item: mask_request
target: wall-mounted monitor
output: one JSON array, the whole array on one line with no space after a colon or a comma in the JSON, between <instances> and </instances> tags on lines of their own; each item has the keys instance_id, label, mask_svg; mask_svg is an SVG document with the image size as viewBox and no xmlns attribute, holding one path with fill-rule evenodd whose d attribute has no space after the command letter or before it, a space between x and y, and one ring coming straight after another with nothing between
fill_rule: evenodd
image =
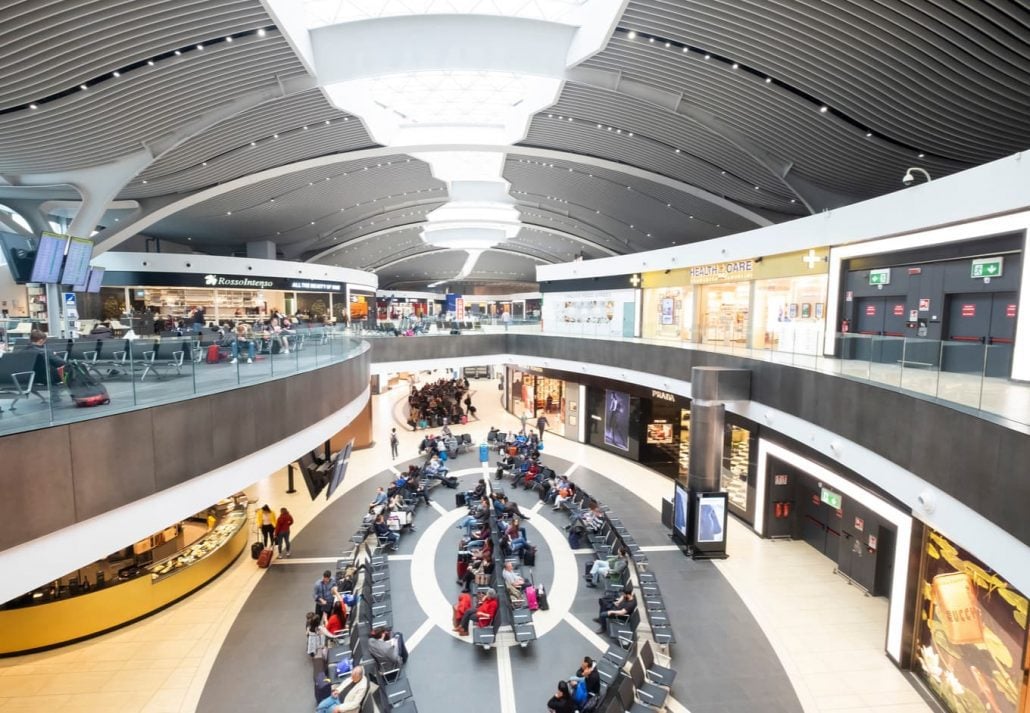
<instances>
[{"instance_id":1,"label":"wall-mounted monitor","mask_svg":"<svg viewBox=\"0 0 1030 713\"><path fill-rule=\"evenodd\" d=\"M88 283L89 263L92 256L93 246L92 240L85 238L71 237L68 242L68 247L60 282L69 285L82 285Z\"/></svg>"},{"instance_id":2,"label":"wall-mounted monitor","mask_svg":"<svg viewBox=\"0 0 1030 713\"><path fill-rule=\"evenodd\" d=\"M353 442L353 440L348 443L343 452L338 455L333 465L326 494L327 501L330 498L340 485L345 477Z\"/></svg>"},{"instance_id":3,"label":"wall-mounted monitor","mask_svg":"<svg viewBox=\"0 0 1030 713\"><path fill-rule=\"evenodd\" d=\"M13 278L17 284L24 284L31 281L33 266L35 262L39 239L34 236L18 234L0 231L0 248Z\"/></svg>"},{"instance_id":4,"label":"wall-mounted monitor","mask_svg":"<svg viewBox=\"0 0 1030 713\"><path fill-rule=\"evenodd\" d=\"M35 262L32 269L31 282L37 283L58 284L60 280L65 253L69 240L69 236L43 232L39 240Z\"/></svg>"}]
</instances>

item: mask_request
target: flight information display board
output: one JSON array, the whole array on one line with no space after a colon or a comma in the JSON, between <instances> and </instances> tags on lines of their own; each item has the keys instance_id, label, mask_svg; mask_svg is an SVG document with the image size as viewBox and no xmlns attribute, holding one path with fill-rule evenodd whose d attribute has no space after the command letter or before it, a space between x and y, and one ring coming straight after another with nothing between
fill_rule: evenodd
<instances>
[{"instance_id":1,"label":"flight information display board","mask_svg":"<svg viewBox=\"0 0 1030 713\"><path fill-rule=\"evenodd\" d=\"M32 272L31 282L40 283L56 283L60 281L61 272L65 251L69 240L68 236L45 232L40 237Z\"/></svg>"},{"instance_id":2,"label":"flight information display board","mask_svg":"<svg viewBox=\"0 0 1030 713\"><path fill-rule=\"evenodd\" d=\"M93 267L90 271L86 289L86 292L93 293L98 293L100 290L105 272L105 268L101 267Z\"/></svg>"},{"instance_id":3,"label":"flight information display board","mask_svg":"<svg viewBox=\"0 0 1030 713\"><path fill-rule=\"evenodd\" d=\"M60 283L70 285L83 285L88 281L89 264L92 254L93 244L92 240L85 238L72 237L69 244Z\"/></svg>"}]
</instances>

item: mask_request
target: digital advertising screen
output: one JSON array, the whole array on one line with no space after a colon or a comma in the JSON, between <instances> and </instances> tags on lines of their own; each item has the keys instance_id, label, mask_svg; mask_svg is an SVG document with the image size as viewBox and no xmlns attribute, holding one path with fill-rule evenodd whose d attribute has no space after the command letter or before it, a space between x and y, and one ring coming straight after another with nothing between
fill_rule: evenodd
<instances>
[{"instance_id":1,"label":"digital advertising screen","mask_svg":"<svg viewBox=\"0 0 1030 713\"><path fill-rule=\"evenodd\" d=\"M688 535L687 528L687 516L689 504L689 499L688 492L678 484L676 483L674 497L674 512L673 525L676 532L686 539Z\"/></svg>"},{"instance_id":2,"label":"digital advertising screen","mask_svg":"<svg viewBox=\"0 0 1030 713\"><path fill-rule=\"evenodd\" d=\"M700 494L698 500L696 535L695 542L721 543L725 538L726 514L726 494L722 493Z\"/></svg>"},{"instance_id":3,"label":"digital advertising screen","mask_svg":"<svg viewBox=\"0 0 1030 713\"><path fill-rule=\"evenodd\" d=\"M89 268L89 262L92 256L93 244L91 240L82 238L73 237L69 239L68 248L60 283L75 286L87 284Z\"/></svg>"},{"instance_id":4,"label":"digital advertising screen","mask_svg":"<svg viewBox=\"0 0 1030 713\"><path fill-rule=\"evenodd\" d=\"M31 281L33 265L34 265L39 241L35 236L23 235L0 231L0 246L5 260L14 280L18 284L24 284Z\"/></svg>"},{"instance_id":5,"label":"digital advertising screen","mask_svg":"<svg viewBox=\"0 0 1030 713\"><path fill-rule=\"evenodd\" d=\"M30 281L37 283L47 283L58 284L60 280L65 251L69 240L68 236L44 232L40 237Z\"/></svg>"},{"instance_id":6,"label":"digital advertising screen","mask_svg":"<svg viewBox=\"0 0 1030 713\"><path fill-rule=\"evenodd\" d=\"M646 440L648 444L656 445L669 444L673 443L673 424L666 422L653 422L647 425Z\"/></svg>"},{"instance_id":7,"label":"digital advertising screen","mask_svg":"<svg viewBox=\"0 0 1030 713\"><path fill-rule=\"evenodd\" d=\"M342 483L346 473L353 445L353 438L346 446L343 451L339 453L333 465L326 494L326 499L329 499Z\"/></svg>"},{"instance_id":8,"label":"digital advertising screen","mask_svg":"<svg viewBox=\"0 0 1030 713\"><path fill-rule=\"evenodd\" d=\"M629 451L629 418L630 396L625 392L605 390L604 440L605 444L625 451Z\"/></svg>"}]
</instances>

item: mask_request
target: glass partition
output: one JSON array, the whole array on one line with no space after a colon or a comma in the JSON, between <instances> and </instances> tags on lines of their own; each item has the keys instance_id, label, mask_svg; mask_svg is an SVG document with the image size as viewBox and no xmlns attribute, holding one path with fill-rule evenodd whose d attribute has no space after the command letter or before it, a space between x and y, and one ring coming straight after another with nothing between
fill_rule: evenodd
<instances>
[{"instance_id":1,"label":"glass partition","mask_svg":"<svg viewBox=\"0 0 1030 713\"><path fill-rule=\"evenodd\" d=\"M273 333L220 333L208 330L182 337L172 333L163 338L106 338L52 339L5 346L0 357L0 435L108 415L235 388L314 369L351 358L362 351L362 343L344 330L314 325Z\"/></svg>"}]
</instances>

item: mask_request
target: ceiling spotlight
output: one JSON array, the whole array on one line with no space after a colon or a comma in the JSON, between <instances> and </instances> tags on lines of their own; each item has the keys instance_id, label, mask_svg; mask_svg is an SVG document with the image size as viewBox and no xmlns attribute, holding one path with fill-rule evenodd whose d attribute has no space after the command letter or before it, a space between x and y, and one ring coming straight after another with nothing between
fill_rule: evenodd
<instances>
[{"instance_id":1,"label":"ceiling spotlight","mask_svg":"<svg viewBox=\"0 0 1030 713\"><path fill-rule=\"evenodd\" d=\"M791 200L790 198L790 203L794 204L796 203L796 199L792 198Z\"/></svg>"},{"instance_id":2,"label":"ceiling spotlight","mask_svg":"<svg viewBox=\"0 0 1030 713\"><path fill-rule=\"evenodd\" d=\"M677 148L674 150L676 151L674 152L678 154L681 153L681 150Z\"/></svg>"},{"instance_id":3,"label":"ceiling spotlight","mask_svg":"<svg viewBox=\"0 0 1030 713\"><path fill-rule=\"evenodd\" d=\"M231 216L232 215L232 211L227 211L226 214L227 216Z\"/></svg>"},{"instance_id":4,"label":"ceiling spotlight","mask_svg":"<svg viewBox=\"0 0 1030 713\"><path fill-rule=\"evenodd\" d=\"M33 103L32 102L29 106L30 110L34 110L38 108L37 104Z\"/></svg>"},{"instance_id":5,"label":"ceiling spotlight","mask_svg":"<svg viewBox=\"0 0 1030 713\"><path fill-rule=\"evenodd\" d=\"M671 47L671 43L667 41L666 43L665 41L665 46L666 48L670 48Z\"/></svg>"},{"instance_id":6,"label":"ceiling spotlight","mask_svg":"<svg viewBox=\"0 0 1030 713\"><path fill-rule=\"evenodd\" d=\"M628 135L630 137L632 137L634 134L631 132L629 132Z\"/></svg>"},{"instance_id":7,"label":"ceiling spotlight","mask_svg":"<svg viewBox=\"0 0 1030 713\"><path fill-rule=\"evenodd\" d=\"M825 113L828 111L828 107L826 105L822 105L824 106L821 106L820 111L821 113Z\"/></svg>"},{"instance_id":8,"label":"ceiling spotlight","mask_svg":"<svg viewBox=\"0 0 1030 713\"><path fill-rule=\"evenodd\" d=\"M914 173L918 173L924 177L926 183L929 183L932 179L926 170L918 167L909 167L902 179L903 184L906 186L912 185L915 181L915 177Z\"/></svg>"},{"instance_id":9,"label":"ceiling spotlight","mask_svg":"<svg viewBox=\"0 0 1030 713\"><path fill-rule=\"evenodd\" d=\"M143 184L147 184L148 183L147 179L143 179L142 182Z\"/></svg>"},{"instance_id":10,"label":"ceiling spotlight","mask_svg":"<svg viewBox=\"0 0 1030 713\"><path fill-rule=\"evenodd\" d=\"M275 134L273 134L273 138L276 139L280 138L278 133Z\"/></svg>"},{"instance_id":11,"label":"ceiling spotlight","mask_svg":"<svg viewBox=\"0 0 1030 713\"><path fill-rule=\"evenodd\" d=\"M649 43L654 43L654 37L650 37L649 39Z\"/></svg>"},{"instance_id":12,"label":"ceiling spotlight","mask_svg":"<svg viewBox=\"0 0 1030 713\"><path fill-rule=\"evenodd\" d=\"M923 158L925 157L925 153L922 153L922 152L918 154L918 158L922 159Z\"/></svg>"},{"instance_id":13,"label":"ceiling spotlight","mask_svg":"<svg viewBox=\"0 0 1030 713\"><path fill-rule=\"evenodd\" d=\"M117 78L121 76L119 71L115 71L111 73L113 77Z\"/></svg>"},{"instance_id":14,"label":"ceiling spotlight","mask_svg":"<svg viewBox=\"0 0 1030 713\"><path fill-rule=\"evenodd\" d=\"M303 130L308 130L309 127L306 125L302 126Z\"/></svg>"},{"instance_id":15,"label":"ceiling spotlight","mask_svg":"<svg viewBox=\"0 0 1030 713\"><path fill-rule=\"evenodd\" d=\"M250 142L250 146L256 146L256 142L255 141L251 141L253 142Z\"/></svg>"},{"instance_id":16,"label":"ceiling spotlight","mask_svg":"<svg viewBox=\"0 0 1030 713\"><path fill-rule=\"evenodd\" d=\"M684 53L688 53L688 47L684 46L682 49L683 54Z\"/></svg>"},{"instance_id":17,"label":"ceiling spotlight","mask_svg":"<svg viewBox=\"0 0 1030 713\"><path fill-rule=\"evenodd\" d=\"M705 54L704 58L705 60L709 60L711 59L711 55L709 54Z\"/></svg>"},{"instance_id":18,"label":"ceiling spotlight","mask_svg":"<svg viewBox=\"0 0 1030 713\"><path fill-rule=\"evenodd\" d=\"M630 31L628 34L628 39L632 39L631 40L636 38L637 34L635 31Z\"/></svg>"},{"instance_id":19,"label":"ceiling spotlight","mask_svg":"<svg viewBox=\"0 0 1030 713\"><path fill-rule=\"evenodd\" d=\"M325 120L324 124L326 125L330 125L331 121L329 120Z\"/></svg>"},{"instance_id":20,"label":"ceiling spotlight","mask_svg":"<svg viewBox=\"0 0 1030 713\"><path fill-rule=\"evenodd\" d=\"M602 128L602 125L601 124L597 124L597 128L600 129Z\"/></svg>"},{"instance_id":21,"label":"ceiling spotlight","mask_svg":"<svg viewBox=\"0 0 1030 713\"><path fill-rule=\"evenodd\" d=\"M263 37L266 35L266 31L264 28L260 28L257 32L258 37Z\"/></svg>"},{"instance_id":22,"label":"ceiling spotlight","mask_svg":"<svg viewBox=\"0 0 1030 713\"><path fill-rule=\"evenodd\" d=\"M79 86L81 90L87 90L88 88L86 84L83 84Z\"/></svg>"},{"instance_id":23,"label":"ceiling spotlight","mask_svg":"<svg viewBox=\"0 0 1030 713\"><path fill-rule=\"evenodd\" d=\"M233 41L233 37L231 36L226 36L225 38L225 42L230 43Z\"/></svg>"},{"instance_id":24,"label":"ceiling spotlight","mask_svg":"<svg viewBox=\"0 0 1030 713\"><path fill-rule=\"evenodd\" d=\"M175 56L181 56L182 52L179 50L175 50L174 52Z\"/></svg>"},{"instance_id":25,"label":"ceiling spotlight","mask_svg":"<svg viewBox=\"0 0 1030 713\"><path fill-rule=\"evenodd\" d=\"M739 69L739 64L735 62L732 66L732 69L737 70L735 69Z\"/></svg>"},{"instance_id":26,"label":"ceiling spotlight","mask_svg":"<svg viewBox=\"0 0 1030 713\"><path fill-rule=\"evenodd\" d=\"M204 45L202 44L197 44L196 47L197 50L202 50L204 49Z\"/></svg>"},{"instance_id":27,"label":"ceiling spotlight","mask_svg":"<svg viewBox=\"0 0 1030 713\"><path fill-rule=\"evenodd\" d=\"M772 81L771 77L766 77L764 82L768 84L771 83Z\"/></svg>"},{"instance_id":28,"label":"ceiling spotlight","mask_svg":"<svg viewBox=\"0 0 1030 713\"><path fill-rule=\"evenodd\" d=\"M868 132L868 130L865 135L867 139L872 137L872 132Z\"/></svg>"}]
</instances>

